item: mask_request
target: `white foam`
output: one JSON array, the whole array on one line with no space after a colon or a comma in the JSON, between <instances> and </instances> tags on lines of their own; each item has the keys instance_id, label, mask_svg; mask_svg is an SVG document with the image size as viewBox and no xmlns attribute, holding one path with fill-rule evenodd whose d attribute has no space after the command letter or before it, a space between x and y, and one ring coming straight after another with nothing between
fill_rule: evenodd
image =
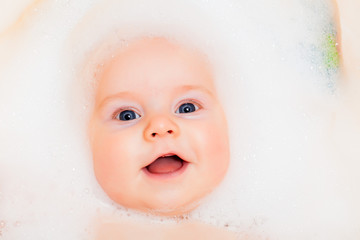
<instances>
[{"instance_id":1,"label":"white foam","mask_svg":"<svg viewBox=\"0 0 360 240\"><path fill-rule=\"evenodd\" d=\"M91 219L100 214L144 217L122 208L111 202L98 186L93 176L90 155L86 140L86 118L91 106L91 94L87 95L82 89L91 90L80 76L84 76L84 62L107 36L114 36L119 41L150 34L170 37L206 53L215 68L217 84L229 120L232 156L230 169L223 183L190 217L238 231L240 237L248 233L272 239L359 239L360 233L357 225L360 217L358 181L360 133L359 125L346 99L346 91L339 91L341 80L334 69L326 69L322 39L334 33L331 17L332 10L329 2L320 0L264 1L197 0L173 1L158 0L106 1L84 0L73 2L67 1L40 2L31 9L24 26L1 36L0 77L0 231L5 239L88 239L92 232Z\"/></svg>"}]
</instances>

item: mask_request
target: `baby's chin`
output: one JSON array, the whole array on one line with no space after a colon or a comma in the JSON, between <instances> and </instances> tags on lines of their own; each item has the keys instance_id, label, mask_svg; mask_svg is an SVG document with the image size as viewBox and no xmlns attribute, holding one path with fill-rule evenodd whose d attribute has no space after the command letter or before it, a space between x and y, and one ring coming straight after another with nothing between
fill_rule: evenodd
<instances>
[{"instance_id":1,"label":"baby's chin","mask_svg":"<svg viewBox=\"0 0 360 240\"><path fill-rule=\"evenodd\" d=\"M202 201L202 199L198 199L198 196L193 199L188 199L183 202L178 202L170 201L166 202L163 198L163 201L149 201L136 204L132 203L126 203L113 200L118 204L128 209L130 209L143 214L148 214L156 216L173 217L182 217L187 215L198 207Z\"/></svg>"}]
</instances>

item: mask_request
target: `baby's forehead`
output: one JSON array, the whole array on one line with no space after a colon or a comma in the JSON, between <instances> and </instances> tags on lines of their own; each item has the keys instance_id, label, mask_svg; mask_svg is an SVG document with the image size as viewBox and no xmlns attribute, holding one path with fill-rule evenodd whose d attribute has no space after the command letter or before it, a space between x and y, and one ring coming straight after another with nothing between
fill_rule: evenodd
<instances>
[{"instance_id":1,"label":"baby's forehead","mask_svg":"<svg viewBox=\"0 0 360 240\"><path fill-rule=\"evenodd\" d=\"M212 78L213 72L207 57L198 50L161 37L155 38L143 38L134 40L122 47L112 53L111 56L103 66L103 73L101 79L104 75L122 72L128 74L143 74L147 73L151 75L155 75L162 72L170 71L174 74L181 72L180 75L189 74L201 74L210 78Z\"/></svg>"},{"instance_id":2,"label":"baby's forehead","mask_svg":"<svg viewBox=\"0 0 360 240\"><path fill-rule=\"evenodd\" d=\"M188 42L162 36L153 37L145 36L141 36L128 39L123 39L111 37L104 39L103 42L91 51L87 60L83 71L85 78L89 79L89 82L96 91L105 73L112 69L122 67L126 68L131 65L148 65L156 60L162 59L165 65L170 65L167 63L176 63L171 65L185 66L186 65L190 66L194 69L201 69L210 76L213 76L214 71L212 61L209 61L209 56L202 51L196 46Z\"/></svg>"},{"instance_id":3,"label":"baby's forehead","mask_svg":"<svg viewBox=\"0 0 360 240\"><path fill-rule=\"evenodd\" d=\"M174 41L171 41L163 37L150 38L148 37L130 41L123 47L112 53L113 61L123 60L127 62L131 61L131 60L139 62L146 61L152 61L162 59L168 60L168 61L176 59L191 61L193 64L198 63L196 64L209 65L207 57L199 51Z\"/></svg>"},{"instance_id":4,"label":"baby's forehead","mask_svg":"<svg viewBox=\"0 0 360 240\"><path fill-rule=\"evenodd\" d=\"M212 70L205 56L198 51L189 47L175 43L164 38L144 38L131 42L116 52L104 68L104 70L98 80L97 90L98 96L104 96L117 91L127 92L139 91L143 88L152 89L152 91L158 90L159 92L166 91L170 92L173 89L182 86L201 86L208 89L215 94L214 80Z\"/></svg>"},{"instance_id":5,"label":"baby's forehead","mask_svg":"<svg viewBox=\"0 0 360 240\"><path fill-rule=\"evenodd\" d=\"M155 37L157 38L143 38L130 41L123 49L120 49L120 53L121 53L125 54L130 52L149 53L157 53L166 52L170 54L172 53L174 54L181 48L180 45L173 42L171 42L165 38L159 37Z\"/></svg>"}]
</instances>

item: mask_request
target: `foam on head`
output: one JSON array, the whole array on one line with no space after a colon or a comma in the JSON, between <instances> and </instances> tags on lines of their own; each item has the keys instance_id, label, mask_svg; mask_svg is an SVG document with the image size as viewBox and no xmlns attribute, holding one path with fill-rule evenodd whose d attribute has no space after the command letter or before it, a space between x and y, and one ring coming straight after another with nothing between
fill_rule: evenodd
<instances>
[{"instance_id":1,"label":"foam on head","mask_svg":"<svg viewBox=\"0 0 360 240\"><path fill-rule=\"evenodd\" d=\"M212 64L216 58L216 63L221 63L225 61L226 55L232 52L231 47L225 49L216 47L227 38L225 33L218 32L223 28L215 26L220 24L204 10L199 3L156 1L151 3L137 2L123 2L115 3L111 1L107 1L93 8L95 12L90 12L77 27L73 32L70 48L75 49L72 63L77 64L81 69L79 76L81 89L88 85L92 91L95 87L94 72L106 63L109 58L114 57L114 53L129 43L139 38L154 37L161 37L191 49L195 49L209 57L213 57L210 61ZM100 13L104 11L110 13L105 16ZM184 15L188 16L188 22L184 21ZM227 41L224 46L231 46L231 43ZM218 51L223 51L216 54L211 54ZM97 11L97 9L102 9L102 11Z\"/></svg>"},{"instance_id":2,"label":"foam on head","mask_svg":"<svg viewBox=\"0 0 360 240\"><path fill-rule=\"evenodd\" d=\"M2 39L4 52L1 59L1 90L1 128L0 209L1 213L0 228L7 239L32 239L42 237L54 239L87 239L90 230L88 220L97 214L112 214L124 217L137 215L113 204L102 192L93 177L89 151L86 141L86 122L91 106L91 96L85 97L93 88L92 78L93 68L82 65L107 37L117 46L137 37L146 36L162 36L203 52L214 67L216 82L229 122L232 157L228 174L224 182L190 217L238 231L242 237L249 232L273 239L357 239L359 235L356 224L360 217L358 183L359 128L348 107L343 102L335 47L336 31L331 3L325 0L309 1L296 0L284 2L280 0L238 1L191 0L181 1L158 0L152 1L100 1L83 0L74 2L43 2L35 7L26 27Z\"/></svg>"}]
</instances>

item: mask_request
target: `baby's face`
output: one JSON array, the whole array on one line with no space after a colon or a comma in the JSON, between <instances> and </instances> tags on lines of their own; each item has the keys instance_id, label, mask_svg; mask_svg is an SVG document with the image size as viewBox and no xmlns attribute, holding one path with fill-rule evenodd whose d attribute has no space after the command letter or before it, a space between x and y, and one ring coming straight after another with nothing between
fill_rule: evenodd
<instances>
[{"instance_id":1,"label":"baby's face","mask_svg":"<svg viewBox=\"0 0 360 240\"><path fill-rule=\"evenodd\" d=\"M110 198L123 206L162 215L172 215L185 213L197 206L198 200L214 189L224 177L229 163L229 148L226 118L216 93L211 72L205 60L200 54L158 38L156 39L145 39L131 43L127 48L119 53L106 67L100 79L96 95L94 111L89 126L95 173L98 182Z\"/></svg>"}]
</instances>

